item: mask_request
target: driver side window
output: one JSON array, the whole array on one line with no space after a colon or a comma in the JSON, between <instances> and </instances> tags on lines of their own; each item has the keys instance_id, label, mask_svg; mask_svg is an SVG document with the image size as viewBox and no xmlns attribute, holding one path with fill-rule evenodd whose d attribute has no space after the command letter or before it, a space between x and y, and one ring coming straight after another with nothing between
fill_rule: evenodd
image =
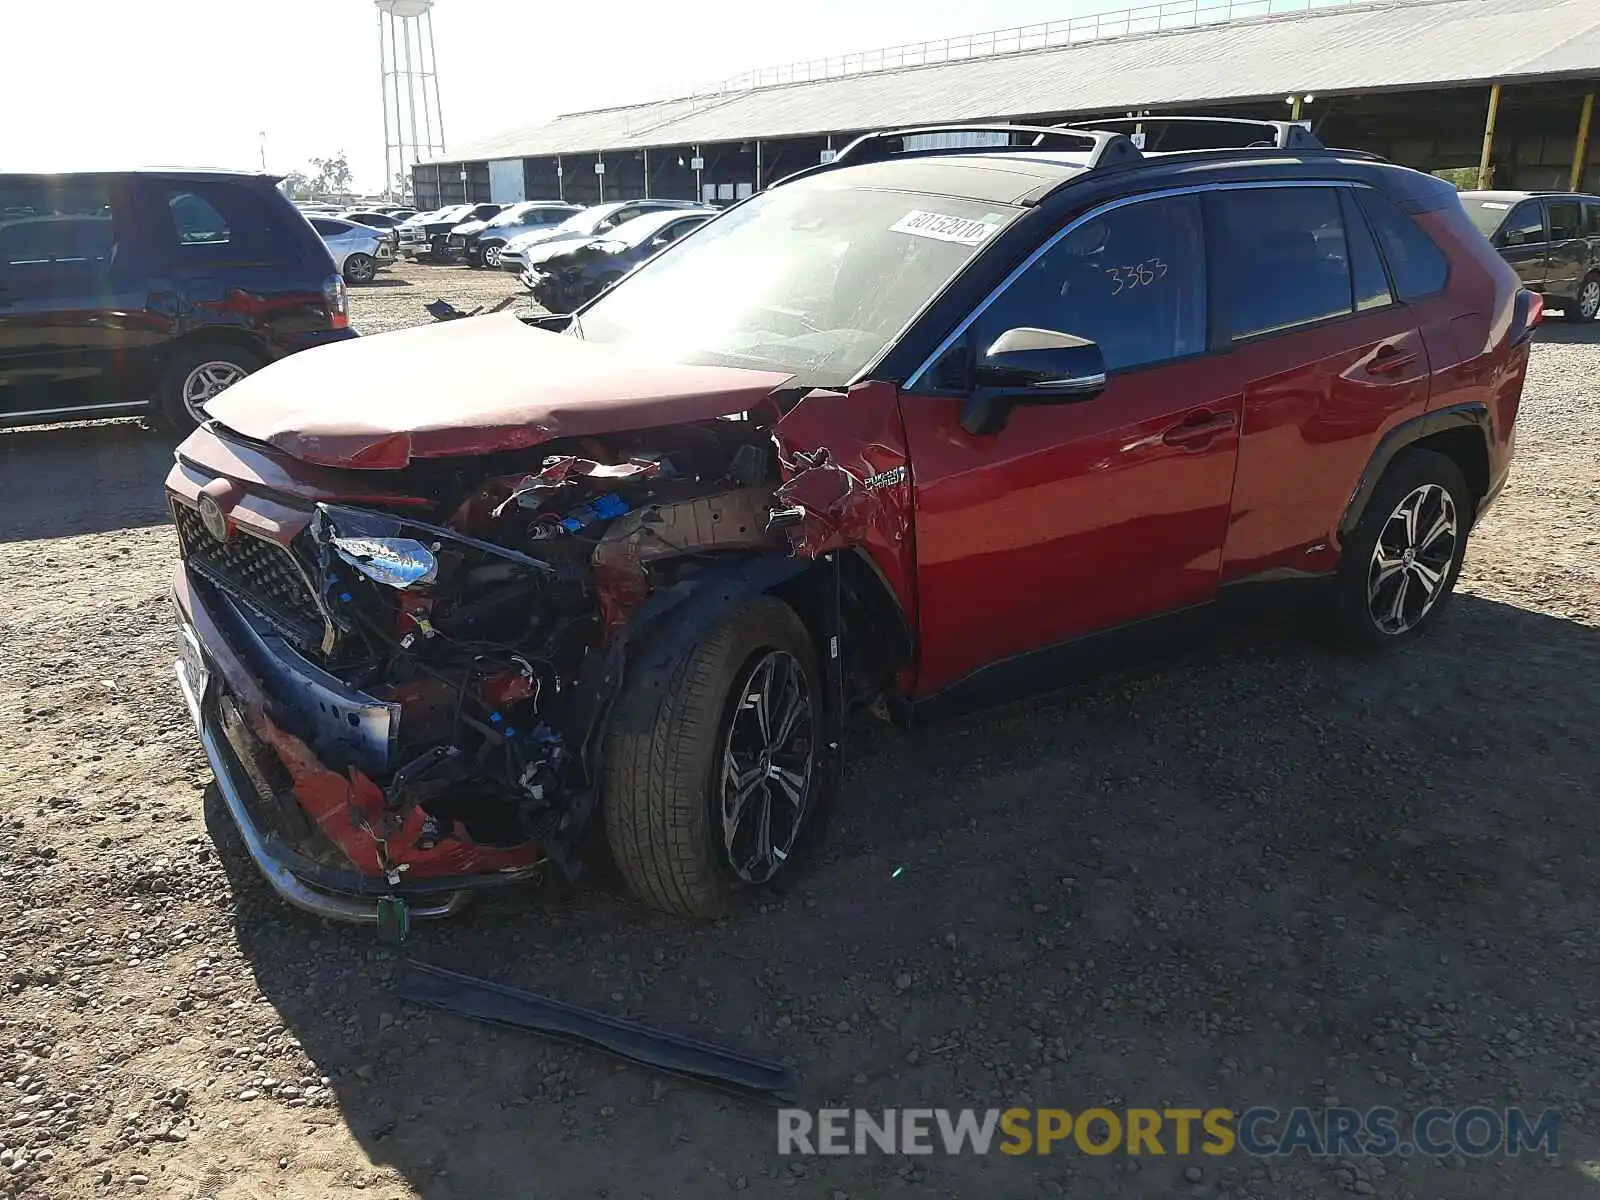
<instances>
[{"instance_id":1,"label":"driver side window","mask_svg":"<svg viewBox=\"0 0 1600 1200\"><path fill-rule=\"evenodd\" d=\"M1543 211L1538 201L1523 204L1516 208L1506 222L1501 237L1503 245L1516 246L1542 243L1546 240Z\"/></svg>"},{"instance_id":2,"label":"driver side window","mask_svg":"<svg viewBox=\"0 0 1600 1200\"><path fill-rule=\"evenodd\" d=\"M1147 366L1205 351L1208 337L1204 240L1199 197L1190 195L1134 203L1093 217L1060 239L1003 292L975 323L967 335L978 354L1008 328L1031 326L1068 333L1098 342L1110 372Z\"/></svg>"}]
</instances>

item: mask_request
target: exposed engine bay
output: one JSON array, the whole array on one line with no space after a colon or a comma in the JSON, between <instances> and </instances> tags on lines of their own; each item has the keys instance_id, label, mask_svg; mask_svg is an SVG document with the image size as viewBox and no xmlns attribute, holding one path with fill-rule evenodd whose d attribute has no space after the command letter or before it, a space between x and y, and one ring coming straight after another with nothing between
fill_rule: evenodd
<instances>
[{"instance_id":1,"label":"exposed engine bay","mask_svg":"<svg viewBox=\"0 0 1600 1200\"><path fill-rule=\"evenodd\" d=\"M871 383L840 391L779 387L764 380L758 401L738 414L608 429L527 442L527 424L486 431L417 425L399 440L383 430L290 423L244 435L222 419L187 442L168 481L185 562L175 593L202 662L212 663L217 724L262 803L250 817L301 855L288 868L311 881L342 865L391 884L520 876L541 860L575 876L580 842L598 805L613 707L667 687L673 665L763 594L782 600L810 636L824 691L823 778L837 769L837 724L889 692L912 651L903 605L910 557L910 490L894 386ZM551 408L528 414L543 427L599 422L595 407ZM751 403L691 394L673 407ZM338 891L349 883L329 877L315 885ZM261 404L240 415L260 422Z\"/></svg>"},{"instance_id":2,"label":"exposed engine bay","mask_svg":"<svg viewBox=\"0 0 1600 1200\"><path fill-rule=\"evenodd\" d=\"M649 594L727 550L788 549L782 532L769 528L777 466L771 434L744 420L717 421L585 442L575 453L546 453L533 470L494 476L460 498L444 523L338 504L319 504L308 533L316 557L314 577L331 630L319 650L320 665L351 688L399 708L390 773L383 785L386 814L397 828L415 807L425 812L421 849L447 836L500 847L535 841L554 849L575 806L567 788L570 764L590 730L578 727L594 715L573 713L571 697L590 665Z\"/></svg>"}]
</instances>

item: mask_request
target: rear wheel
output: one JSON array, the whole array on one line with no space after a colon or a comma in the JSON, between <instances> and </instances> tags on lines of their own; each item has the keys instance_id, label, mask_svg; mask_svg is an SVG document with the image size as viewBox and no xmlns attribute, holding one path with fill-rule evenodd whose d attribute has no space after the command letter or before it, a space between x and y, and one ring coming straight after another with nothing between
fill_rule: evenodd
<instances>
[{"instance_id":1,"label":"rear wheel","mask_svg":"<svg viewBox=\"0 0 1600 1200\"><path fill-rule=\"evenodd\" d=\"M662 676L633 679L619 699L606 736L601 790L608 840L619 869L633 893L651 907L681 916L703 918L721 915L741 889L778 883L795 869L822 799L823 692L810 636L794 611L776 598L760 596L705 638L680 654Z\"/></svg>"},{"instance_id":2,"label":"rear wheel","mask_svg":"<svg viewBox=\"0 0 1600 1200\"><path fill-rule=\"evenodd\" d=\"M1587 322L1595 320L1600 314L1600 273L1591 273L1583 281L1574 300L1568 304L1564 311L1566 319L1571 322Z\"/></svg>"},{"instance_id":3,"label":"rear wheel","mask_svg":"<svg viewBox=\"0 0 1600 1200\"><path fill-rule=\"evenodd\" d=\"M1472 514L1472 496L1458 467L1450 458L1432 451L1410 450L1396 458L1374 492L1356 528L1346 542L1336 589L1336 611L1345 640L1357 648L1381 652L1425 633L1447 605L1463 561Z\"/></svg>"},{"instance_id":4,"label":"rear wheel","mask_svg":"<svg viewBox=\"0 0 1600 1200\"><path fill-rule=\"evenodd\" d=\"M377 272L376 260L372 256L361 253L356 253L348 256L345 261L343 271L344 277L349 284L364 284L372 282Z\"/></svg>"},{"instance_id":5,"label":"rear wheel","mask_svg":"<svg viewBox=\"0 0 1600 1200\"><path fill-rule=\"evenodd\" d=\"M204 405L228 387L261 367L261 360L247 351L228 345L212 343L187 347L174 356L165 367L158 385L153 415L167 428L186 434L207 418Z\"/></svg>"}]
</instances>

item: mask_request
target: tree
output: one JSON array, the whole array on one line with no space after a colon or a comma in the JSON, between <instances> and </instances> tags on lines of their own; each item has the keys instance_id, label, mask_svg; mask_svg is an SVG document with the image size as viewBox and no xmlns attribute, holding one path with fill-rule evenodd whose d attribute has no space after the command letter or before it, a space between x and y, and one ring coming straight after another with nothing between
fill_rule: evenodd
<instances>
[{"instance_id":1,"label":"tree","mask_svg":"<svg viewBox=\"0 0 1600 1200\"><path fill-rule=\"evenodd\" d=\"M310 187L313 192L324 193L340 193L348 191L352 177L345 152L341 150L337 156L332 158L312 158L311 163L314 173L310 180Z\"/></svg>"},{"instance_id":2,"label":"tree","mask_svg":"<svg viewBox=\"0 0 1600 1200\"><path fill-rule=\"evenodd\" d=\"M281 185L284 191L293 199L307 199L311 196L310 179L303 171L296 170L286 174Z\"/></svg>"}]
</instances>

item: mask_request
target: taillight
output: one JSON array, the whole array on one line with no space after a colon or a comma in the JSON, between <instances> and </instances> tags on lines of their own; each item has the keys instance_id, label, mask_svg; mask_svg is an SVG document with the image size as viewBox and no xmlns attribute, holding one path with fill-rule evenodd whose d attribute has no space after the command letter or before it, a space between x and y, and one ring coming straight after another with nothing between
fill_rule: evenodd
<instances>
[{"instance_id":1,"label":"taillight","mask_svg":"<svg viewBox=\"0 0 1600 1200\"><path fill-rule=\"evenodd\" d=\"M330 315L332 328L345 329L349 327L349 315L348 292L344 279L337 272L326 277L323 286L323 294Z\"/></svg>"},{"instance_id":2,"label":"taillight","mask_svg":"<svg viewBox=\"0 0 1600 1200\"><path fill-rule=\"evenodd\" d=\"M1514 303L1513 325L1510 338L1510 344L1516 346L1528 341L1541 322L1544 314L1544 300L1541 294L1524 289L1518 292Z\"/></svg>"}]
</instances>

